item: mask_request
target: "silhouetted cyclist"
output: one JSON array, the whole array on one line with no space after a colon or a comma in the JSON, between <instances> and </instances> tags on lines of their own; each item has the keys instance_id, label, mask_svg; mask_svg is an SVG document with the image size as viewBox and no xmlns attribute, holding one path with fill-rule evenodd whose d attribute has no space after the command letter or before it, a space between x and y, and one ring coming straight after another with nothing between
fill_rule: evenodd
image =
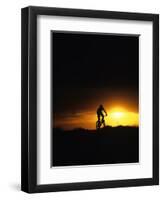
<instances>
[{"instance_id":1,"label":"silhouetted cyclist","mask_svg":"<svg viewBox=\"0 0 163 200\"><path fill-rule=\"evenodd\" d=\"M103 123L104 128L105 126L105 122L104 117L108 115L107 114L107 113L104 108L103 105L100 105L97 110L97 116L98 120L96 124L96 127L99 128L100 128ZM105 112L105 116L104 115Z\"/></svg>"}]
</instances>

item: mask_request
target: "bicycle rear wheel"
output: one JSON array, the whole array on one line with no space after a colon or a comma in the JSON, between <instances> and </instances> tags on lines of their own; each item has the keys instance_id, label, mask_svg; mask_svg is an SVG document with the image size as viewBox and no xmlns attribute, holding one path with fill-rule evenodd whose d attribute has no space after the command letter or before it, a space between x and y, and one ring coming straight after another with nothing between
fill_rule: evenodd
<instances>
[{"instance_id":1,"label":"bicycle rear wheel","mask_svg":"<svg viewBox=\"0 0 163 200\"><path fill-rule=\"evenodd\" d=\"M96 128L97 130L100 129L101 125L101 123L102 122L98 121L96 123Z\"/></svg>"}]
</instances>

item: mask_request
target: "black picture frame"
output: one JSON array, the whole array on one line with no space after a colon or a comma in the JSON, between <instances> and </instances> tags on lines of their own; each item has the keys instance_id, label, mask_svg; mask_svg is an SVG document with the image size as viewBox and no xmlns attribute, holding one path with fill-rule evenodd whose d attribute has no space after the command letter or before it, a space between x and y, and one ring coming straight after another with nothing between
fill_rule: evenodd
<instances>
[{"instance_id":1,"label":"black picture frame","mask_svg":"<svg viewBox=\"0 0 163 200\"><path fill-rule=\"evenodd\" d=\"M159 14L149 14L121 12L106 11L90 10L74 9L58 8L42 7L28 6L30 7L23 8L21 14L22 21L21 22L21 65L22 69L21 74L22 79L21 82L21 96L22 100L21 107L21 190L29 193L46 192L63 191L72 190L95 189L106 188L125 187L136 186L159 185ZM38 185L37 182L37 47L37 16L39 15L80 17L110 19L136 20L141 21L149 21L153 22L153 177L149 178L131 179L107 181L84 182L78 183L70 183L56 184Z\"/></svg>"}]
</instances>

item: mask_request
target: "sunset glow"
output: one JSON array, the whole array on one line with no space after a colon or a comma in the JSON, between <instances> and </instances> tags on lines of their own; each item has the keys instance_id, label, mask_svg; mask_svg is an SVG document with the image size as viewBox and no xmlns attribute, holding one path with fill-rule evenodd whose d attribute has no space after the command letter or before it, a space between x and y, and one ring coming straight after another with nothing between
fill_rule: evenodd
<instances>
[{"instance_id":1,"label":"sunset glow","mask_svg":"<svg viewBox=\"0 0 163 200\"><path fill-rule=\"evenodd\" d=\"M109 111L108 114L109 115L107 119L106 117L106 123L109 125L114 127L119 126L138 126L139 124L139 118L138 113L129 111L128 110L123 108L124 107L115 107Z\"/></svg>"},{"instance_id":2,"label":"sunset glow","mask_svg":"<svg viewBox=\"0 0 163 200\"><path fill-rule=\"evenodd\" d=\"M110 117L111 118L107 119L107 121L109 125L114 127L117 126L138 126L139 122L138 113L130 112L126 112L120 113L122 112L119 112L115 113L110 113Z\"/></svg>"},{"instance_id":3,"label":"sunset glow","mask_svg":"<svg viewBox=\"0 0 163 200\"><path fill-rule=\"evenodd\" d=\"M57 127L61 127L67 129L72 129L78 127L78 128L95 129L95 124L97 120L97 117L95 112L88 111L90 112L85 112L77 113L67 116L65 116L65 118L61 120L56 116L55 125ZM117 106L114 107L110 109L106 109L108 115L105 118L106 125L109 126L115 127L118 126L139 126L139 116L137 112L130 111L125 108Z\"/></svg>"}]
</instances>

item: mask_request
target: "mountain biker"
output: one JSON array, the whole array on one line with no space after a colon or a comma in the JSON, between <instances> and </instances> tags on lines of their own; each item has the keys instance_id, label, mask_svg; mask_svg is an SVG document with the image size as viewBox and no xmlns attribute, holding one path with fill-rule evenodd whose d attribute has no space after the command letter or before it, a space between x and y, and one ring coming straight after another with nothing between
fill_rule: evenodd
<instances>
[{"instance_id":1,"label":"mountain biker","mask_svg":"<svg viewBox=\"0 0 163 200\"><path fill-rule=\"evenodd\" d=\"M105 127L105 122L104 117L108 115L107 114L107 113L103 106L104 105L99 105L98 109L97 110L97 117L99 122L102 122ZM105 112L105 116L104 115Z\"/></svg>"}]
</instances>

